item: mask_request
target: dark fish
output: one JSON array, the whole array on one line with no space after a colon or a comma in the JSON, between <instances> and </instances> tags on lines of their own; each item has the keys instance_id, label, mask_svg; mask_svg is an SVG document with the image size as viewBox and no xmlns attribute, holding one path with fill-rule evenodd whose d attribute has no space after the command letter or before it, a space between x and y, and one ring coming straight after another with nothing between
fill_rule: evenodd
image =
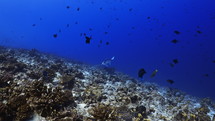
<instances>
[{"instance_id":1,"label":"dark fish","mask_svg":"<svg viewBox=\"0 0 215 121\"><path fill-rule=\"evenodd\" d=\"M106 41L106 45L109 45L111 43L107 42Z\"/></svg>"},{"instance_id":2,"label":"dark fish","mask_svg":"<svg viewBox=\"0 0 215 121\"><path fill-rule=\"evenodd\" d=\"M66 27L69 27L70 25L71 24L67 24Z\"/></svg>"},{"instance_id":3,"label":"dark fish","mask_svg":"<svg viewBox=\"0 0 215 121\"><path fill-rule=\"evenodd\" d=\"M174 67L174 64L173 63L169 63L171 67Z\"/></svg>"},{"instance_id":4,"label":"dark fish","mask_svg":"<svg viewBox=\"0 0 215 121\"><path fill-rule=\"evenodd\" d=\"M100 40L100 43L102 43L102 40Z\"/></svg>"},{"instance_id":5,"label":"dark fish","mask_svg":"<svg viewBox=\"0 0 215 121\"><path fill-rule=\"evenodd\" d=\"M57 34L53 34L53 37L56 38L59 36Z\"/></svg>"},{"instance_id":6,"label":"dark fish","mask_svg":"<svg viewBox=\"0 0 215 121\"><path fill-rule=\"evenodd\" d=\"M176 30L173 32L178 35L179 33L180 35L180 32Z\"/></svg>"},{"instance_id":7,"label":"dark fish","mask_svg":"<svg viewBox=\"0 0 215 121\"><path fill-rule=\"evenodd\" d=\"M80 11L80 8L77 8L77 11Z\"/></svg>"},{"instance_id":8,"label":"dark fish","mask_svg":"<svg viewBox=\"0 0 215 121\"><path fill-rule=\"evenodd\" d=\"M211 61L214 63L215 63L215 60Z\"/></svg>"},{"instance_id":9,"label":"dark fish","mask_svg":"<svg viewBox=\"0 0 215 121\"><path fill-rule=\"evenodd\" d=\"M205 74L202 76L209 77L209 74Z\"/></svg>"},{"instance_id":10,"label":"dark fish","mask_svg":"<svg viewBox=\"0 0 215 121\"><path fill-rule=\"evenodd\" d=\"M33 27L37 26L35 25L37 24L32 24Z\"/></svg>"},{"instance_id":11,"label":"dark fish","mask_svg":"<svg viewBox=\"0 0 215 121\"><path fill-rule=\"evenodd\" d=\"M195 31L199 34L203 33L199 30Z\"/></svg>"},{"instance_id":12,"label":"dark fish","mask_svg":"<svg viewBox=\"0 0 215 121\"><path fill-rule=\"evenodd\" d=\"M90 37L85 36L87 37L85 37L86 41L85 39L86 44L90 44L90 42L92 38Z\"/></svg>"},{"instance_id":13,"label":"dark fish","mask_svg":"<svg viewBox=\"0 0 215 121\"><path fill-rule=\"evenodd\" d=\"M138 76L139 78L143 78L144 74L146 74L146 72L142 67L138 72Z\"/></svg>"},{"instance_id":14,"label":"dark fish","mask_svg":"<svg viewBox=\"0 0 215 121\"><path fill-rule=\"evenodd\" d=\"M71 6L66 6L67 9L71 8L69 7Z\"/></svg>"},{"instance_id":15,"label":"dark fish","mask_svg":"<svg viewBox=\"0 0 215 121\"><path fill-rule=\"evenodd\" d=\"M152 78L157 74L158 70L156 68L152 73L150 77Z\"/></svg>"},{"instance_id":16,"label":"dark fish","mask_svg":"<svg viewBox=\"0 0 215 121\"><path fill-rule=\"evenodd\" d=\"M108 32L104 32L104 34L108 34Z\"/></svg>"},{"instance_id":17,"label":"dark fish","mask_svg":"<svg viewBox=\"0 0 215 121\"><path fill-rule=\"evenodd\" d=\"M130 8L129 11L131 12L133 9L134 8Z\"/></svg>"},{"instance_id":18,"label":"dark fish","mask_svg":"<svg viewBox=\"0 0 215 121\"><path fill-rule=\"evenodd\" d=\"M152 17L148 16L147 19L150 19Z\"/></svg>"},{"instance_id":19,"label":"dark fish","mask_svg":"<svg viewBox=\"0 0 215 121\"><path fill-rule=\"evenodd\" d=\"M175 83L174 82L173 80L169 79L166 81L171 84Z\"/></svg>"},{"instance_id":20,"label":"dark fish","mask_svg":"<svg viewBox=\"0 0 215 121\"><path fill-rule=\"evenodd\" d=\"M90 28L89 27L89 31L92 31L94 29Z\"/></svg>"},{"instance_id":21,"label":"dark fish","mask_svg":"<svg viewBox=\"0 0 215 121\"><path fill-rule=\"evenodd\" d=\"M173 59L173 63L176 64L178 64L178 59Z\"/></svg>"},{"instance_id":22,"label":"dark fish","mask_svg":"<svg viewBox=\"0 0 215 121\"><path fill-rule=\"evenodd\" d=\"M175 44L179 42L179 41L175 39L171 41L171 42Z\"/></svg>"}]
</instances>

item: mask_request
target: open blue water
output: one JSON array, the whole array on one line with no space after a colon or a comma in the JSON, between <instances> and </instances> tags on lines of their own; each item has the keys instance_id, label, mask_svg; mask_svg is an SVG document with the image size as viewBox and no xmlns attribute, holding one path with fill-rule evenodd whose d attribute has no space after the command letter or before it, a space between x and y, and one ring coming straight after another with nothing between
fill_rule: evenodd
<instances>
[{"instance_id":1,"label":"open blue water","mask_svg":"<svg viewBox=\"0 0 215 121\"><path fill-rule=\"evenodd\" d=\"M140 68L144 68L147 73L143 77L142 81L147 81L157 83L162 86L177 88L192 95L200 97L209 97L215 100L215 6L215 0L0 0L0 45L7 46L30 49L35 48L41 51L56 54L60 56L66 57L94 65L99 65L101 62L114 56L116 56L111 66L117 70L138 78L137 73ZM150 78L151 74L156 68L158 71L154 78ZM91 38L90 43L86 43L86 36ZM172 79L175 83L171 84L165 80ZM177 64L172 61L175 59L179 60Z\"/></svg>"}]
</instances>

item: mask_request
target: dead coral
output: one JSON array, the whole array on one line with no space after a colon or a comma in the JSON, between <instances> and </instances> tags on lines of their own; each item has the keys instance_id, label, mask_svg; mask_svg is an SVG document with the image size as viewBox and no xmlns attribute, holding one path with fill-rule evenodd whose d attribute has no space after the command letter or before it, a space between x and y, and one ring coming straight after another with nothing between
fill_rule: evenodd
<instances>
[{"instance_id":1,"label":"dead coral","mask_svg":"<svg viewBox=\"0 0 215 121\"><path fill-rule=\"evenodd\" d=\"M13 75L9 73L5 73L5 74L0 75L0 88L4 87L9 86L9 82L12 81L13 81Z\"/></svg>"},{"instance_id":2,"label":"dead coral","mask_svg":"<svg viewBox=\"0 0 215 121\"><path fill-rule=\"evenodd\" d=\"M183 110L184 111L180 111L174 116L174 120L177 121L211 121L210 117L206 114L210 111L209 110L208 107L204 106L201 107L196 109L197 110L193 112L187 109Z\"/></svg>"},{"instance_id":3,"label":"dead coral","mask_svg":"<svg viewBox=\"0 0 215 121\"><path fill-rule=\"evenodd\" d=\"M37 72L32 71L25 74L28 74L26 75L33 79L40 79L42 76L42 74Z\"/></svg>"},{"instance_id":4,"label":"dead coral","mask_svg":"<svg viewBox=\"0 0 215 121\"><path fill-rule=\"evenodd\" d=\"M89 119L92 119L102 121L110 121L117 120L119 116L117 112L116 113L116 108L114 106L102 104L98 104L98 105L88 110L89 114L93 117Z\"/></svg>"},{"instance_id":5,"label":"dead coral","mask_svg":"<svg viewBox=\"0 0 215 121\"><path fill-rule=\"evenodd\" d=\"M64 86L64 88L68 89L72 89L74 87L76 80L74 76L70 75L63 75L61 78L60 84Z\"/></svg>"},{"instance_id":6,"label":"dead coral","mask_svg":"<svg viewBox=\"0 0 215 121\"><path fill-rule=\"evenodd\" d=\"M26 84L26 89L25 89L27 93L27 95L26 93L27 97L31 97L32 96L36 97L40 97L42 94L47 92L47 85L46 87L43 81L35 81L31 83L30 82L27 86Z\"/></svg>"},{"instance_id":7,"label":"dead coral","mask_svg":"<svg viewBox=\"0 0 215 121\"><path fill-rule=\"evenodd\" d=\"M5 54L1 54L0 57L0 63L7 61L6 55Z\"/></svg>"},{"instance_id":8,"label":"dead coral","mask_svg":"<svg viewBox=\"0 0 215 121\"><path fill-rule=\"evenodd\" d=\"M18 121L21 121L29 119L33 117L33 111L31 107L27 104L26 104L19 106L16 112L16 119L14 120Z\"/></svg>"},{"instance_id":9,"label":"dead coral","mask_svg":"<svg viewBox=\"0 0 215 121\"><path fill-rule=\"evenodd\" d=\"M142 99L138 96L136 95L130 97L131 103L136 103L140 100Z\"/></svg>"},{"instance_id":10,"label":"dead coral","mask_svg":"<svg viewBox=\"0 0 215 121\"><path fill-rule=\"evenodd\" d=\"M8 59L7 59L6 63L5 61L3 68L2 66L1 69L9 73L10 72L11 73L24 72L26 67L27 67L26 64L22 63L23 62L18 62L16 59L12 58Z\"/></svg>"},{"instance_id":11,"label":"dead coral","mask_svg":"<svg viewBox=\"0 0 215 121\"><path fill-rule=\"evenodd\" d=\"M56 117L57 112L61 112L67 108L74 108L76 105L73 99L73 96L71 91L67 90L63 90L62 88L58 87L46 86L48 85L41 81L36 81L32 82L28 82L24 87L13 84L10 85L10 87L0 88L1 96L0 94L1 99L0 106L0 119L9 121L15 120L17 121L21 121L26 120L32 117L34 112L38 113L39 114L44 117L49 117L53 118ZM62 114L58 116L62 117Z\"/></svg>"},{"instance_id":12,"label":"dead coral","mask_svg":"<svg viewBox=\"0 0 215 121\"><path fill-rule=\"evenodd\" d=\"M70 69L66 69L64 72L65 74L74 76L75 77L80 79L84 79L85 78L82 72L80 72L75 68L68 68Z\"/></svg>"},{"instance_id":13,"label":"dead coral","mask_svg":"<svg viewBox=\"0 0 215 121\"><path fill-rule=\"evenodd\" d=\"M91 84L93 85L90 85L87 87L86 88L83 92L83 95L81 97L84 102L89 104L93 103L97 103L97 102L101 101L101 98L106 98L105 96L103 97L102 92L103 94L102 90L102 86L101 88L100 86L96 84Z\"/></svg>"},{"instance_id":14,"label":"dead coral","mask_svg":"<svg viewBox=\"0 0 215 121\"><path fill-rule=\"evenodd\" d=\"M18 95L15 93L13 93L9 98L7 103L8 105L8 107L9 105L11 109L15 110L19 109L17 108L20 107L22 105L26 104L26 96L24 95Z\"/></svg>"},{"instance_id":15,"label":"dead coral","mask_svg":"<svg viewBox=\"0 0 215 121\"><path fill-rule=\"evenodd\" d=\"M0 103L0 121L12 121L13 119L14 114L13 113L12 109L7 105L1 102Z\"/></svg>"},{"instance_id":16,"label":"dead coral","mask_svg":"<svg viewBox=\"0 0 215 121\"><path fill-rule=\"evenodd\" d=\"M47 68L45 69L44 69L42 73L43 77L42 77L45 82L52 82L54 78L56 75L54 70Z\"/></svg>"},{"instance_id":17,"label":"dead coral","mask_svg":"<svg viewBox=\"0 0 215 121\"><path fill-rule=\"evenodd\" d=\"M9 121L15 120L17 121L21 121L31 118L32 114L33 116L33 112L32 109L28 106L30 105L26 104L26 96L24 95L20 95L16 93L16 90L11 90L13 91L8 91L7 95L9 95L3 102L5 103L0 103L0 115L1 119Z\"/></svg>"},{"instance_id":18,"label":"dead coral","mask_svg":"<svg viewBox=\"0 0 215 121\"><path fill-rule=\"evenodd\" d=\"M36 57L39 56L39 51L36 49L31 49L28 54L32 57Z\"/></svg>"},{"instance_id":19,"label":"dead coral","mask_svg":"<svg viewBox=\"0 0 215 121\"><path fill-rule=\"evenodd\" d=\"M58 112L57 111L55 115L52 119L52 120L57 121L83 121L83 116L78 115L76 110L72 109L74 110L66 110Z\"/></svg>"},{"instance_id":20,"label":"dead coral","mask_svg":"<svg viewBox=\"0 0 215 121\"><path fill-rule=\"evenodd\" d=\"M29 90L30 96L33 92L33 94L36 94L36 96L30 97L28 101L29 104L30 102L30 106L39 114L44 117L53 116L51 115L55 112L52 111L59 111L68 106L72 107L76 106L75 101L74 103L72 92L68 90L62 90L62 89L58 87L54 88L49 88L41 83L37 83L39 84L36 84L36 87L40 88L40 90L38 89Z\"/></svg>"}]
</instances>

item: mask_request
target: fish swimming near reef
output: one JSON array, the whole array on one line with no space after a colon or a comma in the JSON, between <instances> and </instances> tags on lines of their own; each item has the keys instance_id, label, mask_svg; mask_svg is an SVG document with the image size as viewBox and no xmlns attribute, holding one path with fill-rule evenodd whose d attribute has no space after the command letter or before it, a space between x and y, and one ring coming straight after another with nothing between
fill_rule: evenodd
<instances>
[{"instance_id":1,"label":"fish swimming near reef","mask_svg":"<svg viewBox=\"0 0 215 121\"><path fill-rule=\"evenodd\" d=\"M166 81L171 84L175 83L174 82L173 80L169 79Z\"/></svg>"},{"instance_id":2,"label":"fish swimming near reef","mask_svg":"<svg viewBox=\"0 0 215 121\"><path fill-rule=\"evenodd\" d=\"M146 74L146 73L145 69L141 68L142 69L139 69L138 73L138 77L141 78L143 78L143 75Z\"/></svg>"},{"instance_id":3,"label":"fish swimming near reef","mask_svg":"<svg viewBox=\"0 0 215 121\"><path fill-rule=\"evenodd\" d=\"M158 70L156 68L152 73L150 77L152 78L157 74Z\"/></svg>"},{"instance_id":4,"label":"fish swimming near reef","mask_svg":"<svg viewBox=\"0 0 215 121\"><path fill-rule=\"evenodd\" d=\"M114 56L110 59L108 59L102 62L101 65L108 67L110 66L112 62L115 58Z\"/></svg>"}]
</instances>

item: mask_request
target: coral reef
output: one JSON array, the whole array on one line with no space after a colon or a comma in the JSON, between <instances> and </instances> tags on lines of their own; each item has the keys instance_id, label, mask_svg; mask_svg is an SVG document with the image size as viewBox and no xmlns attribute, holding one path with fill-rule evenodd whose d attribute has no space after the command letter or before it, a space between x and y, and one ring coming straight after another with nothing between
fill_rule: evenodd
<instances>
[{"instance_id":1,"label":"coral reef","mask_svg":"<svg viewBox=\"0 0 215 121\"><path fill-rule=\"evenodd\" d=\"M75 61L48 54L42 53L35 49L30 50L10 48L0 46L0 121L23 121L32 120L55 121L215 121L215 103L208 98L201 99L188 95L185 93L175 89L158 87L158 85L146 82L142 83L135 79L119 72L111 68L103 68L95 66L91 66Z\"/></svg>"}]
</instances>

